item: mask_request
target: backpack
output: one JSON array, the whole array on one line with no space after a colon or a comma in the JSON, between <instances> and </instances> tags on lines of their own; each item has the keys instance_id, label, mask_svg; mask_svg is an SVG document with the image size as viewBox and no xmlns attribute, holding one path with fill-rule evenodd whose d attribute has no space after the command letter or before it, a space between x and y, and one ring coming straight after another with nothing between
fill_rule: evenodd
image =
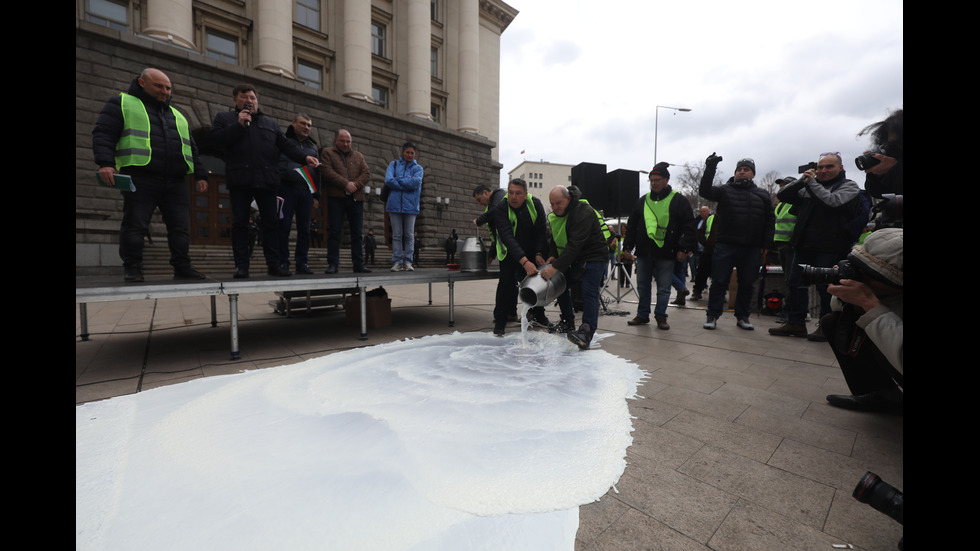
<instances>
[{"instance_id":1,"label":"backpack","mask_svg":"<svg viewBox=\"0 0 980 551\"><path fill-rule=\"evenodd\" d=\"M845 224L851 244L857 243L869 222L872 205L872 201L870 196L864 189L860 189L854 205L852 215ZM839 182L832 187L833 192L844 182Z\"/></svg>"}]
</instances>

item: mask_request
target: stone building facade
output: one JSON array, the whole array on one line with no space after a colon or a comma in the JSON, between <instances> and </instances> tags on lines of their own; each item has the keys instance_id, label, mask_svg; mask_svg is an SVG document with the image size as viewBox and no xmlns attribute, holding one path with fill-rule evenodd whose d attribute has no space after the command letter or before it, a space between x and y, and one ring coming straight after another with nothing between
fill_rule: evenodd
<instances>
[{"instance_id":1,"label":"stone building facade","mask_svg":"<svg viewBox=\"0 0 980 551\"><path fill-rule=\"evenodd\" d=\"M192 244L230 247L230 211L223 181L223 164L208 147L208 133L215 114L232 108L231 90L244 81L256 86L262 110L277 120L284 130L298 111L308 114L314 122L313 138L322 146L330 145L338 128L351 131L355 148L365 155L372 169L371 194L365 205L365 227L380 235L386 222L379 194L388 162L398 157L401 144L410 139L418 145L419 163L425 168L421 214L416 222L423 248L439 248L451 228L463 234L478 211L470 193L477 184L498 185L501 167L495 152L499 120L499 37L518 12L499 0L76 0L76 274L115 273L121 269L117 249L122 200L118 192L97 185L91 149L91 130L106 99L125 90L142 69L153 66L167 73L174 86L172 103L187 117L212 180L207 193L191 192ZM150 224L155 238L165 239L163 223L157 218ZM323 229L326 225L324 205L313 215Z\"/></svg>"}]
</instances>

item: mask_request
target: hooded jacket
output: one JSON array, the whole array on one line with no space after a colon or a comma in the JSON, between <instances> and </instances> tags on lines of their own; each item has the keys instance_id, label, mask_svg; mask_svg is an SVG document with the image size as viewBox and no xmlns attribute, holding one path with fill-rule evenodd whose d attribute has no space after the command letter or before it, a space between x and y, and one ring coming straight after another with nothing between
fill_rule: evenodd
<instances>
[{"instance_id":1,"label":"hooded jacket","mask_svg":"<svg viewBox=\"0 0 980 551\"><path fill-rule=\"evenodd\" d=\"M141 176L150 177L185 178L189 169L182 153L182 143L170 104L159 101L145 92L139 84L138 79L134 79L126 93L140 100L146 110L150 125L150 139L151 155L149 163L143 166L122 166L119 172L139 178ZM117 95L107 101L99 115L92 132L93 137L92 144L95 162L100 167L114 167L116 148L124 129L125 123L121 107L121 96ZM207 180L207 171L198 158L197 147L191 135L190 137L194 166L195 180Z\"/></svg>"},{"instance_id":2,"label":"hooded jacket","mask_svg":"<svg viewBox=\"0 0 980 551\"><path fill-rule=\"evenodd\" d=\"M389 164L385 177L385 185L390 189L385 210L390 213L411 214L419 215L420 211L420 196L424 172L422 167L414 160L407 162L402 157Z\"/></svg>"}]
</instances>

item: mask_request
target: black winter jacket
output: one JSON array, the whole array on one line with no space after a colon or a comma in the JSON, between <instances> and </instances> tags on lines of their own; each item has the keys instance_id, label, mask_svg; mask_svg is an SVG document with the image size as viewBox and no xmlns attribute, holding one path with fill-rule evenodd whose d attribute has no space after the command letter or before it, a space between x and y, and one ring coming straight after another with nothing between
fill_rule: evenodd
<instances>
[{"instance_id":1,"label":"black winter jacket","mask_svg":"<svg viewBox=\"0 0 980 551\"><path fill-rule=\"evenodd\" d=\"M221 151L226 165L225 173L227 185L231 187L263 188L276 191L280 183L279 157L281 153L296 163L305 164L305 155L295 139L287 139L276 122L260 111L253 113L251 125L246 129L238 123L239 110L236 109L219 113L213 121L210 138L211 144Z\"/></svg>"},{"instance_id":2,"label":"black winter jacket","mask_svg":"<svg viewBox=\"0 0 980 551\"><path fill-rule=\"evenodd\" d=\"M547 256L547 227L546 222L547 214L540 200L536 197L529 195L523 205L515 212L517 220L517 231L515 236L508 212L510 208L509 203L505 200L500 201L492 208L494 225L496 229L498 241L507 248L507 258L517 262L523 257L527 257L529 261L534 261L537 254ZM537 215L533 223L527 205L527 201L533 201Z\"/></svg>"},{"instance_id":3,"label":"black winter jacket","mask_svg":"<svg viewBox=\"0 0 980 551\"><path fill-rule=\"evenodd\" d=\"M296 162L289 159L284 153L280 155L279 165L281 180L281 185L287 185L304 188L307 187L306 181L297 173L295 169L305 165L305 158L303 162ZM319 155L319 146L312 138L308 137L303 142L299 142L294 129L291 124L287 129L285 133L286 138L297 143L299 147L305 155L316 157ZM317 190L314 194L314 197L319 200L320 196L320 170L310 167L309 172Z\"/></svg>"},{"instance_id":4,"label":"black winter jacket","mask_svg":"<svg viewBox=\"0 0 980 551\"><path fill-rule=\"evenodd\" d=\"M135 176L181 178L187 174L188 168L182 153L181 139L177 130L175 118L169 104L162 103L144 92L135 78L126 93L141 100L146 109L150 124L150 144L152 152L150 162L145 166L130 166L120 169L121 173ZM115 150L124 127L120 96L116 95L108 100L102 109L93 130L93 153L96 164L100 167L115 167ZM191 135L191 143L196 180L207 180L207 169L199 162L196 144Z\"/></svg>"},{"instance_id":5,"label":"black winter jacket","mask_svg":"<svg viewBox=\"0 0 980 551\"><path fill-rule=\"evenodd\" d=\"M704 198L717 203L716 217L712 225L712 234L716 236L716 243L743 246L755 246L767 249L772 248L775 228L775 217L771 198L767 192L760 188L751 180L736 180L730 177L727 183L719 186L713 185L716 170L715 166L707 165L699 186L699 194Z\"/></svg>"},{"instance_id":6,"label":"black winter jacket","mask_svg":"<svg viewBox=\"0 0 980 551\"><path fill-rule=\"evenodd\" d=\"M565 215L567 219L565 229L567 241L563 252L560 256L553 238L549 238L549 257L554 257L553 267L562 272L567 272L569 268L587 262L599 261L608 263L610 250L607 245L600 221L594 208L581 201L581 192L575 187L571 187L569 207Z\"/></svg>"},{"instance_id":7,"label":"black winter jacket","mask_svg":"<svg viewBox=\"0 0 980 551\"><path fill-rule=\"evenodd\" d=\"M860 189L854 181L848 180L842 171L835 179L827 182L820 182L815 179L797 180L783 187L777 194L778 199L793 205L791 212L798 215L791 241L793 249L835 253L845 256L853 244L849 226L850 221L856 213Z\"/></svg>"}]
</instances>

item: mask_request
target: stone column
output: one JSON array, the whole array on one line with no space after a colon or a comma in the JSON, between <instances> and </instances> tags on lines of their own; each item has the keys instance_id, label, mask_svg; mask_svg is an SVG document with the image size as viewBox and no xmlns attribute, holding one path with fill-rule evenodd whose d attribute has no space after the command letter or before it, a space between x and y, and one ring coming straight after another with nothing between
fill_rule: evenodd
<instances>
[{"instance_id":1,"label":"stone column","mask_svg":"<svg viewBox=\"0 0 980 551\"><path fill-rule=\"evenodd\" d=\"M297 78L293 69L293 34L292 30L293 8L292 0L258 0L257 5L255 34L257 41L256 63L255 68L271 73L286 76L293 79Z\"/></svg>"},{"instance_id":2,"label":"stone column","mask_svg":"<svg viewBox=\"0 0 980 551\"><path fill-rule=\"evenodd\" d=\"M431 99L431 71L430 67L431 37L431 25L430 2L426 0L409 0L407 8L408 49L407 54L407 72L406 85L408 92L408 115L427 119L431 119L430 109Z\"/></svg>"},{"instance_id":3,"label":"stone column","mask_svg":"<svg viewBox=\"0 0 980 551\"><path fill-rule=\"evenodd\" d=\"M479 128L479 103L480 77L479 73L480 59L479 45L480 41L479 4L478 0L459 0L460 19L459 82L459 97L458 101L459 115L459 130L478 134Z\"/></svg>"},{"instance_id":4,"label":"stone column","mask_svg":"<svg viewBox=\"0 0 980 551\"><path fill-rule=\"evenodd\" d=\"M372 72L371 51L371 2L363 0L344 0L343 43L344 69L342 90L345 96L370 101L371 97Z\"/></svg>"},{"instance_id":5,"label":"stone column","mask_svg":"<svg viewBox=\"0 0 980 551\"><path fill-rule=\"evenodd\" d=\"M191 49L196 49L194 38L192 0L151 0L146 4L147 25L143 30L144 34L181 46Z\"/></svg>"}]
</instances>

